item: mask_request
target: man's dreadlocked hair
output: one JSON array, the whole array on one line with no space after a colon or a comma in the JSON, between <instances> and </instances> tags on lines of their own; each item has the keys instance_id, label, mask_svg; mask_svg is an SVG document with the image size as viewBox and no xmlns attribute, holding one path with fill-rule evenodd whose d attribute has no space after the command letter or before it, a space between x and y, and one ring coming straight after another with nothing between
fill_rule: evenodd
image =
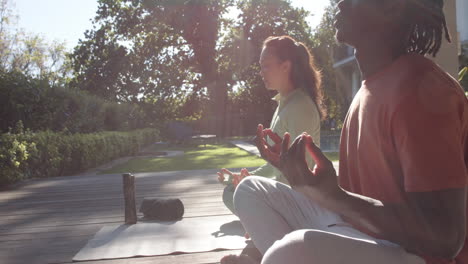
<instances>
[{"instance_id":1,"label":"man's dreadlocked hair","mask_svg":"<svg viewBox=\"0 0 468 264\"><path fill-rule=\"evenodd\" d=\"M407 51L418 53L423 55L430 54L435 57L441 47L442 41L442 34L445 33L445 39L449 42L451 42L451 38L447 26L445 16L443 12L444 0L409 0L412 10L411 15L413 16L410 20L411 33L407 47Z\"/></svg>"}]
</instances>

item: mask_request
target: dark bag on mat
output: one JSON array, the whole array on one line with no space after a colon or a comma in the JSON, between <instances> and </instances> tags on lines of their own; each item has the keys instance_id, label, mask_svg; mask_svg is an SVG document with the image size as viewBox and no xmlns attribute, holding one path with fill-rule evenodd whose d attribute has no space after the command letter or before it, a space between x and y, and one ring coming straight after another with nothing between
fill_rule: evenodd
<instances>
[{"instance_id":1,"label":"dark bag on mat","mask_svg":"<svg viewBox=\"0 0 468 264\"><path fill-rule=\"evenodd\" d=\"M184 211L184 205L180 199L172 199L150 198L144 198L139 211L143 213L145 218L152 220L167 221L172 221L179 220L183 217Z\"/></svg>"}]
</instances>

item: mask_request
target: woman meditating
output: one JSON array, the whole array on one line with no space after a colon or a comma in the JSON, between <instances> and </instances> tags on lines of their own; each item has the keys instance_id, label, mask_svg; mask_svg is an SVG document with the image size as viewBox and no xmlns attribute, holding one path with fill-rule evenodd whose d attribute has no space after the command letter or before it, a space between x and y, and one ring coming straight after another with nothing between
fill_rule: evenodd
<instances>
[{"instance_id":1,"label":"woman meditating","mask_svg":"<svg viewBox=\"0 0 468 264\"><path fill-rule=\"evenodd\" d=\"M261 76L267 89L277 91L277 95L273 98L278 104L270 125L270 130L282 136L287 131L293 138L304 132L312 135L318 145L320 137L320 121L325 115L325 110L322 105L321 75L314 64L314 59L305 45L288 36L273 36L265 39L260 57ZM251 175L261 176L269 178L288 184L287 179L282 176L281 172L269 163L266 164L251 172L244 168L240 173L234 173L224 168L218 174L218 179L226 185L223 195L223 203L236 215L233 203L233 195L237 185L242 178ZM309 158L308 162L309 166L314 166L313 160ZM229 176L226 180L225 175Z\"/></svg>"}]
</instances>

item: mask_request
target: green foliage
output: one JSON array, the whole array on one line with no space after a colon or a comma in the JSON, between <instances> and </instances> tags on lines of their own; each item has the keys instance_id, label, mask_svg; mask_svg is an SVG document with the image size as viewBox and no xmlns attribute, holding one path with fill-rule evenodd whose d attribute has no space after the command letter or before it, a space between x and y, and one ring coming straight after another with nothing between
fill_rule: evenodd
<instances>
[{"instance_id":1,"label":"green foliage","mask_svg":"<svg viewBox=\"0 0 468 264\"><path fill-rule=\"evenodd\" d=\"M335 69L333 68L334 60L333 55L338 45L335 38L335 30L334 25L337 0L331 0L331 5L326 8L321 21L319 25L314 32L313 40L314 46L313 50L316 62L322 69L322 74L323 80L322 84L325 92L325 99L328 110L328 115L322 126L323 129L329 129L333 126L329 125L334 122L336 128L340 128L347 110L347 97L345 91L339 89L339 87L336 82L337 78Z\"/></svg>"},{"instance_id":2,"label":"green foliage","mask_svg":"<svg viewBox=\"0 0 468 264\"><path fill-rule=\"evenodd\" d=\"M460 70L459 75L459 81L462 82L467 75L468 71L468 67L464 67L464 68Z\"/></svg>"},{"instance_id":3,"label":"green foliage","mask_svg":"<svg viewBox=\"0 0 468 264\"><path fill-rule=\"evenodd\" d=\"M32 178L40 178L70 175L95 167L104 163L120 157L135 154L142 147L159 139L159 132L154 129L146 129L127 132L104 132L89 134L78 134L56 133L49 131L34 133L27 131L21 131L17 129L9 133L0 134L0 170L2 173L0 176L0 186L12 183L23 179Z\"/></svg>"},{"instance_id":4,"label":"green foliage","mask_svg":"<svg viewBox=\"0 0 468 264\"><path fill-rule=\"evenodd\" d=\"M215 56L215 50L218 33L220 15L225 12L228 1L207 1L193 0L175 4L173 1L130 0L114 1L106 1L100 0L98 7L97 15L94 21L96 29L85 32L85 40L81 41L71 56L75 71L75 85L81 89L88 90L107 99L117 99L123 101L138 101L137 96L141 94L146 98L162 99L175 97L185 94L180 88L186 85L190 86L197 85L191 81L202 81L216 71Z\"/></svg>"},{"instance_id":5,"label":"green foliage","mask_svg":"<svg viewBox=\"0 0 468 264\"><path fill-rule=\"evenodd\" d=\"M468 44L466 44L462 46L462 51L459 57L460 70L459 79L460 84L464 87L465 93L466 91L468 95Z\"/></svg>"},{"instance_id":6,"label":"green foliage","mask_svg":"<svg viewBox=\"0 0 468 264\"><path fill-rule=\"evenodd\" d=\"M24 137L13 134L8 133L0 135L0 166L2 173L0 179L0 186L5 184L24 179L28 176L18 172L27 170L26 162L30 157L31 153L37 152L36 146L34 142L28 142ZM13 132L23 135L24 128L22 122L18 122L18 123Z\"/></svg>"},{"instance_id":7,"label":"green foliage","mask_svg":"<svg viewBox=\"0 0 468 264\"><path fill-rule=\"evenodd\" d=\"M25 31L24 29L18 28L15 22L19 18L13 13L12 3L15 1L9 0L0 0L0 69L6 71L16 71L35 78L48 81L52 85L63 86L68 83L71 69L64 43L56 41L49 43L40 35Z\"/></svg>"},{"instance_id":8,"label":"green foliage","mask_svg":"<svg viewBox=\"0 0 468 264\"><path fill-rule=\"evenodd\" d=\"M74 78L71 85L85 91L89 91L96 95L108 100L114 100L129 101L136 98L140 90L129 89L135 87L136 82L130 79L131 71L131 66L134 65L129 59L127 48L119 44L117 40L111 36L109 25L105 25L97 31L88 31L84 33L87 40L80 40L80 44L75 49L74 53L70 55L74 69Z\"/></svg>"},{"instance_id":9,"label":"green foliage","mask_svg":"<svg viewBox=\"0 0 468 264\"><path fill-rule=\"evenodd\" d=\"M264 39L272 35L290 35L312 48L318 46L315 42L322 39L315 37L306 20L309 13L301 8L294 8L288 0L269 1L265 0L196 0L175 2L171 0L126 0L118 1L100 0L97 14L94 21L95 29L86 32L85 37L71 55L75 74L73 83L74 87L85 90L109 100L116 100L124 102L150 102L165 106L173 111L169 115L191 119L201 117L200 123L211 133L231 135L229 115L242 123L236 125L242 134L250 133L258 123L269 123L275 104L270 100L272 96L265 88L259 74L258 59ZM328 59L317 60L328 81L326 90L333 90L334 75L328 72L333 71ZM227 11L234 8L241 14L235 18L226 18ZM331 21L326 24L328 32L333 31L333 25ZM331 94L330 103L339 104Z\"/></svg>"},{"instance_id":10,"label":"green foliage","mask_svg":"<svg viewBox=\"0 0 468 264\"><path fill-rule=\"evenodd\" d=\"M143 102L150 101L157 104L169 105L176 113L189 116L202 110L190 108L199 105L192 99L197 96L206 96L210 98L205 107L212 116L224 116L223 107L227 97L225 81L220 77L217 60L217 43L220 36L221 18L231 4L232 0L192 0L175 3L171 0L156 1L148 0L135 0L110 1L100 0L94 23L96 28L85 33L86 38L78 45L70 56L75 71L72 86L85 90L109 100L117 100L123 102Z\"/></svg>"},{"instance_id":11,"label":"green foliage","mask_svg":"<svg viewBox=\"0 0 468 264\"><path fill-rule=\"evenodd\" d=\"M22 121L25 127L34 131L44 130L61 131L67 131L73 133L86 133L115 130L119 131L147 127L153 127L163 120L162 115L171 116L167 111L157 105L146 103L134 104L124 103L120 104L106 101L95 96L91 96L82 91L53 86L51 87L49 82L30 77L18 72L5 72L0 70L0 122L0 132L7 132L9 127L14 127L18 121ZM157 108L166 111L162 114L158 113Z\"/></svg>"},{"instance_id":12,"label":"green foliage","mask_svg":"<svg viewBox=\"0 0 468 264\"><path fill-rule=\"evenodd\" d=\"M231 124L230 132L239 127L243 128L237 135L253 134L258 123L269 124L276 104L271 99L273 95L270 91L266 90L261 77L258 73L260 72L259 59L263 42L268 37L274 35L289 35L299 41L304 42L308 47L313 48L312 32L305 20L309 13L305 10L292 7L290 1L249 0L251 1L237 1L237 7L240 12L239 17L233 22L229 31L221 44L220 59L224 75L231 77L230 84L228 110L229 114L241 120L241 124L235 123Z\"/></svg>"}]
</instances>

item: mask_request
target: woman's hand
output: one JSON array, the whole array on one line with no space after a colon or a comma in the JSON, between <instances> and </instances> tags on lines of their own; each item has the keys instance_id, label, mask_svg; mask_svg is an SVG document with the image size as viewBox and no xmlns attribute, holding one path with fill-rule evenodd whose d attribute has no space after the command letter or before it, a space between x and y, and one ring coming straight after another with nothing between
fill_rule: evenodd
<instances>
[{"instance_id":1,"label":"woman's hand","mask_svg":"<svg viewBox=\"0 0 468 264\"><path fill-rule=\"evenodd\" d=\"M225 180L224 173L221 171L225 170L223 169L219 172L217 172L218 177L217 178L220 183L223 183Z\"/></svg>"},{"instance_id":2,"label":"woman's hand","mask_svg":"<svg viewBox=\"0 0 468 264\"><path fill-rule=\"evenodd\" d=\"M228 169L223 168L221 171L217 173L218 175L218 182L219 180L222 184L225 180L225 176L223 175L229 175L229 177L230 183L231 183L235 186L237 186L243 178L244 178L251 175L250 174L246 168L244 168L239 172L241 173L234 173L228 170Z\"/></svg>"},{"instance_id":3,"label":"woman's hand","mask_svg":"<svg viewBox=\"0 0 468 264\"><path fill-rule=\"evenodd\" d=\"M237 173L233 175L233 179L232 184L236 187L242 180L244 178L248 176L250 176L250 174L246 168L242 168L244 169L241 169L240 173Z\"/></svg>"},{"instance_id":4,"label":"woman's hand","mask_svg":"<svg viewBox=\"0 0 468 264\"><path fill-rule=\"evenodd\" d=\"M255 142L258 149L260 153L262 158L280 170L280 158L281 146L282 138L270 129L263 129L263 125L259 123L257 130ZM273 146L269 145L267 141L267 136L274 142Z\"/></svg>"}]
</instances>

